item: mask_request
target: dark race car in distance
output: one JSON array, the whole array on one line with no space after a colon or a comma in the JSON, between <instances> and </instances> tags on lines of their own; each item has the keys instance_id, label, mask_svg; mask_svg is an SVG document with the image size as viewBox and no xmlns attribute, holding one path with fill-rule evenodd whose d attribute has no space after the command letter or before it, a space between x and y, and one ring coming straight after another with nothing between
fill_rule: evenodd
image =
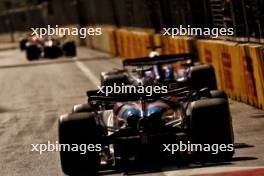
<instances>
[{"instance_id":1,"label":"dark race car in distance","mask_svg":"<svg viewBox=\"0 0 264 176\"><path fill-rule=\"evenodd\" d=\"M72 57L76 56L76 45L74 41L68 40L62 37L57 38L53 37L43 37L36 35L32 35L34 36L29 36L21 39L20 42L20 48L22 51L25 50L27 59L30 60L36 60L40 58L40 57L49 58L56 58L61 56L64 55L67 57Z\"/></svg>"},{"instance_id":2,"label":"dark race car in distance","mask_svg":"<svg viewBox=\"0 0 264 176\"><path fill-rule=\"evenodd\" d=\"M103 72L101 75L101 85L110 85L114 83L122 84L120 83L129 84L133 84L133 80L136 78L148 77L152 77L155 81L168 86L172 88L183 87L187 86L197 90L206 87L212 90L217 89L216 80L214 69L212 65L209 64L193 63L194 55L189 53L181 53L183 54L159 55L155 54L154 56L152 53L151 57L147 57L132 59L127 59L123 60L123 69L119 69L113 70L109 72ZM181 62L182 67L178 70L172 65Z\"/></svg>"}]
</instances>

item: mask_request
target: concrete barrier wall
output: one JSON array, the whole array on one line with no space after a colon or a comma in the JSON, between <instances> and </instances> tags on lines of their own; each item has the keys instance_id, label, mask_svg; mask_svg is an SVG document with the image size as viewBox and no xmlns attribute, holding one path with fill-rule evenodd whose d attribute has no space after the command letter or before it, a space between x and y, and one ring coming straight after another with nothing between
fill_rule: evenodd
<instances>
[{"instance_id":1,"label":"concrete barrier wall","mask_svg":"<svg viewBox=\"0 0 264 176\"><path fill-rule=\"evenodd\" d=\"M154 31L147 31L149 30L143 31L139 30L123 29L117 29L115 33L116 33L116 38L117 52L121 57L126 58L131 58L148 56L148 55L150 51L147 47L151 45L152 43L152 35L154 35Z\"/></svg>"},{"instance_id":2,"label":"concrete barrier wall","mask_svg":"<svg viewBox=\"0 0 264 176\"><path fill-rule=\"evenodd\" d=\"M264 108L264 70L263 47L264 46L252 44L241 44L234 42L221 41L207 40L197 40L197 46L200 59L203 63L209 63L213 65L215 69L217 78L217 82L218 88L226 91L228 95L232 98L249 104L259 108Z\"/></svg>"},{"instance_id":3,"label":"concrete barrier wall","mask_svg":"<svg viewBox=\"0 0 264 176\"><path fill-rule=\"evenodd\" d=\"M253 69L253 73L255 85L258 107L264 109L264 49L263 45L250 45L246 47L249 53L250 58L252 59Z\"/></svg>"},{"instance_id":4,"label":"concrete barrier wall","mask_svg":"<svg viewBox=\"0 0 264 176\"><path fill-rule=\"evenodd\" d=\"M264 108L264 52L263 45L249 44L251 43L243 44L220 40L209 40L195 39L191 37L169 37L156 34L152 31L143 31L124 28L119 28L111 30L111 32L115 37L109 41L109 35L103 35L100 37L94 37L93 41L96 41L93 47L121 56L123 58L132 58L148 56L149 52L147 46L153 45L157 46L161 44L162 48L157 50L160 54L172 54L193 52L193 49L197 51L199 59L202 63L209 63L214 66L217 80L218 89L224 90L233 99L244 102L259 108ZM181 63L175 64L175 68L180 67Z\"/></svg>"},{"instance_id":5,"label":"concrete barrier wall","mask_svg":"<svg viewBox=\"0 0 264 176\"><path fill-rule=\"evenodd\" d=\"M102 29L102 35L92 36L91 35L86 37L85 42L88 47L96 49L116 55L117 54L115 34L114 31L115 31L115 27L111 26L86 26L86 28L92 27L94 27L92 28L99 27Z\"/></svg>"},{"instance_id":6,"label":"concrete barrier wall","mask_svg":"<svg viewBox=\"0 0 264 176\"><path fill-rule=\"evenodd\" d=\"M213 65L215 69L215 72L217 81L217 85L218 89L224 89L224 82L222 74L222 70L220 66L221 65L220 60L221 62L219 55L220 57L220 51L218 48L222 47L220 41L210 40L197 40L196 43L198 54L199 58L202 63L208 63Z\"/></svg>"}]
</instances>

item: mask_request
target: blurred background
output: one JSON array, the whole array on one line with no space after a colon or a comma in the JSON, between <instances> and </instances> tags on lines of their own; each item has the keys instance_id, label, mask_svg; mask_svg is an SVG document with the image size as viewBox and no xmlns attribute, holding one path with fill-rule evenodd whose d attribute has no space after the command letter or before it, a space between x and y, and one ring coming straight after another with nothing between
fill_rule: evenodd
<instances>
[{"instance_id":1,"label":"blurred background","mask_svg":"<svg viewBox=\"0 0 264 176\"><path fill-rule=\"evenodd\" d=\"M231 40L247 42L247 41L258 42L263 42L264 32L264 1L260 0L106 0L17 0L0 0L0 31L1 35L0 40L2 42L15 41L19 33L29 30L32 27L45 27L49 24L52 26L78 25L82 26L104 24L120 27L129 27L148 28L153 29L157 34L164 27L175 27L181 25L185 26L190 25L193 27L234 27L235 36ZM11 36L4 36L7 32Z\"/></svg>"}]
</instances>

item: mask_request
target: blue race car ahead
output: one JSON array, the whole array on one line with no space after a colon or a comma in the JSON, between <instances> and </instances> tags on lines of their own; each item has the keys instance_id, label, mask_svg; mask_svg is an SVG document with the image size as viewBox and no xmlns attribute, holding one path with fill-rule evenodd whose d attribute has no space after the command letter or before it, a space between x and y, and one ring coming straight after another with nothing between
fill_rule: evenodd
<instances>
[{"instance_id":1,"label":"blue race car ahead","mask_svg":"<svg viewBox=\"0 0 264 176\"><path fill-rule=\"evenodd\" d=\"M101 172L108 170L114 170L121 171L133 169L132 166L139 166L144 168L159 167L166 163L171 163L179 166L188 164L192 162L222 161L226 161L231 159L234 153L233 145L234 141L232 123L227 97L224 92L205 88L195 90L188 87L181 87L183 88L172 89L165 93L154 93L150 96L145 93L117 94L110 94L106 96L104 93L98 93L98 90L87 92L88 99L88 103L74 106L71 113L63 115L59 118L59 141L61 145L78 146L88 146L92 145L100 148L91 147L87 152L81 154L77 149L73 150L60 150L61 164L62 168L65 174L70 175L97 175ZM140 86L160 85L152 78L142 77ZM201 147L201 149L193 150L176 150L175 146L184 145L192 145Z\"/></svg>"}]
</instances>

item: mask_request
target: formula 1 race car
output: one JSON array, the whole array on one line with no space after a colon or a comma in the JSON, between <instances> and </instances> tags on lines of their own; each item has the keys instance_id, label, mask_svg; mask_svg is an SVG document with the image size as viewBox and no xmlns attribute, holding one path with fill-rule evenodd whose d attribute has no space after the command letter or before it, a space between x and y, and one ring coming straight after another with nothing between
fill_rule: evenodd
<instances>
[{"instance_id":1,"label":"formula 1 race car","mask_svg":"<svg viewBox=\"0 0 264 176\"><path fill-rule=\"evenodd\" d=\"M74 41L64 40L66 39L61 38L57 38L57 39L50 37L43 37L45 38L36 35L20 39L20 48L23 52L24 49L26 52L26 56L28 60L34 60L38 59L42 56L45 58L56 58L61 56L64 55L68 57L72 57L76 56L76 46Z\"/></svg>"},{"instance_id":2,"label":"formula 1 race car","mask_svg":"<svg viewBox=\"0 0 264 176\"><path fill-rule=\"evenodd\" d=\"M78 146L88 146L82 154L76 149L60 150L61 165L64 173L68 175L96 175L103 170L122 170L136 169L131 166L135 166L150 167L156 167L168 162L176 164L195 162L220 161L226 161L231 159L234 153L233 145L234 141L232 122L226 94L222 91L212 90L206 88L195 90L185 87L173 89L165 93L152 94L150 97L144 93L125 94L123 93L106 95L98 90L87 92L88 99L88 103L74 106L71 113L60 116L59 121L59 142L61 145ZM142 87L157 86L154 79L149 77L144 77L138 81ZM202 149L186 150L180 150L176 147L184 144L185 146L198 145ZM94 146L98 146L99 150L96 150ZM153 79L152 83L149 79Z\"/></svg>"},{"instance_id":3,"label":"formula 1 race car","mask_svg":"<svg viewBox=\"0 0 264 176\"><path fill-rule=\"evenodd\" d=\"M159 55L151 53L150 57L146 57L133 59L129 59L123 60L123 69L119 69L113 70L109 72L103 72L101 75L101 85L109 85L114 83L121 84L131 84L135 77L140 78L147 77L151 77L157 82L167 85L172 88L176 88L183 87L187 86L197 90L206 87L212 90L217 89L216 80L214 69L212 65L208 64L194 64L192 60L195 57L189 53L176 54L166 55ZM177 63L181 61L182 68L178 70L175 70L173 64Z\"/></svg>"}]
</instances>

